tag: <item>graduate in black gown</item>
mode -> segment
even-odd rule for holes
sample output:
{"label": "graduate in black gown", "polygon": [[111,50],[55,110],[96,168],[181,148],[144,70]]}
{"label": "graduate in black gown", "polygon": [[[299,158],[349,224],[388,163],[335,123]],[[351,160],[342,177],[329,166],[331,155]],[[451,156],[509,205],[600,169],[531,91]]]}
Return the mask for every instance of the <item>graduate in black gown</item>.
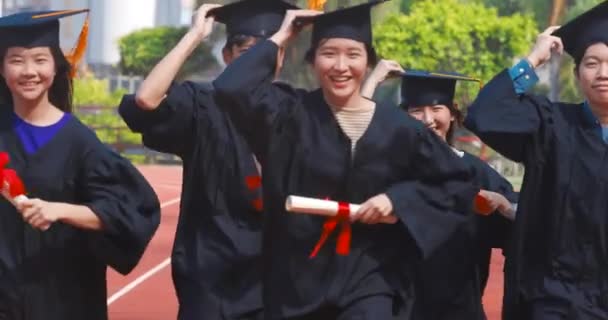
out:
{"label": "graduate in black gown", "polygon": [[0,87],[0,152],[6,152],[10,158],[9,168],[14,169],[23,180],[28,199],[17,203],[16,207],[4,198],[0,198],[0,319],[23,320],[58,320],[107,319],[107,307],[106,270],[108,265],[122,274],[128,274],[137,264],[160,222],[160,208],[157,197],[146,181],[132,165],[99,141],[95,134],[70,113],[72,105],[70,66],[59,46],[59,18],[83,12],[87,10],[26,12],[0,18],[0,42],[3,65]]}
{"label": "graduate in black gown", "polygon": [[[376,61],[371,41],[370,8],[379,1],[369,3],[324,14],[308,10],[288,11],[281,29],[268,40],[259,43],[233,62],[214,82],[216,91],[227,103],[222,105],[230,114],[262,163],[265,207],[264,234],[264,296],[266,319],[409,319],[413,301],[412,273],[417,261],[430,255],[466,220],[475,192],[467,169],[448,146],[416,120],[406,116],[393,105],[378,105],[360,95],[361,83],[368,69]],[[322,87],[311,92],[272,82],[279,49],[306,23],[313,23],[312,46],[307,56]],[[362,204],[360,210],[351,213],[352,226],[348,217],[327,221],[322,217],[288,213],[284,210],[287,195],[296,195]],[[340,225],[319,250],[312,251],[325,228],[330,228],[333,221]],[[382,217],[398,217],[399,221],[393,224],[378,223]]]}
{"label": "graduate in black gown", "polygon": [[517,196],[509,182],[485,162],[468,153],[453,148],[454,131],[462,124],[462,115],[453,100],[457,81],[476,81],[463,75],[409,70],[404,71],[396,61],[381,60],[367,79],[361,93],[371,97],[378,84],[391,75],[401,75],[401,107],[408,112],[410,116],[421,121],[444,141],[452,147],[454,151],[469,167],[476,187],[484,198],[488,199],[489,207],[470,215],[466,224],[462,225],[432,256],[419,264],[416,280],[416,318],[433,320],[448,319],[486,319],[482,304],[482,296],[488,277],[492,248],[504,248],[511,222],[506,217],[514,218],[515,209],[513,203],[517,202]]}
{"label": "graduate in black gown", "polygon": [[257,0],[245,0],[222,6],[204,4],[198,11],[191,29],[176,46],[148,75],[135,95],[125,95],[119,109],[121,116],[133,131],[142,133],[144,144],[150,148],[179,156],[183,162],[183,175],[182,196],[178,226],[172,255],[173,279],[179,302],[179,319],[252,319],[262,317],[261,284],[262,199],[261,172],[250,149],[229,118],[219,106],[211,84],[190,82],[173,83],[175,76],[192,51],[210,34],[214,20],[224,23],[227,28],[227,40],[222,52],[225,62],[229,64],[260,39],[266,38],[278,30],[286,9],[296,7],[278,0],[261,2]]}
{"label": "graduate in black gown", "polygon": [[[464,124],[493,148],[510,159],[523,163],[526,169],[518,206],[517,218],[514,225],[512,241],[508,246],[505,274],[505,292],[503,315],[505,320],[548,319],[608,319],[608,187],[607,154],[608,124],[608,2],[604,2],[560,28],[552,26],[540,34],[529,56],[510,69],[503,71],[485,86],[471,107]],[[571,55],[575,62],[574,74],[586,100],[578,104],[551,102],[547,98],[524,93],[538,79],[534,70],[551,58],[552,51],[560,54],[563,48]]]}

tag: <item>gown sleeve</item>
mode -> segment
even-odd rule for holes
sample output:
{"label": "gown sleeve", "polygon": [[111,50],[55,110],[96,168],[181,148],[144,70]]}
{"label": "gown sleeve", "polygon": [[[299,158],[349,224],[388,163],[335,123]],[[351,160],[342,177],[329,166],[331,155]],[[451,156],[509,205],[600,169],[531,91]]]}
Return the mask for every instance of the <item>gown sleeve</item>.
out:
{"label": "gown sleeve", "polygon": [[228,113],[240,132],[244,136],[256,155],[263,164],[272,130],[280,130],[280,124],[285,122],[283,120],[297,110],[298,96],[296,91],[287,85],[273,83],[277,60],[278,46],[271,41],[265,40],[254,46],[229,65],[224,71],[213,83],[215,89],[220,102],[219,105]]}
{"label": "gown sleeve", "polygon": [[90,242],[91,249],[98,258],[122,274],[127,274],[136,266],[142,256],[144,251],[158,227],[160,222],[160,207],[158,199],[154,191],[142,175],[125,159],[99,144],[84,157],[84,166],[80,176],[81,204],[86,205],[102,220],[103,231],[96,231],[91,233]]}
{"label": "gown sleeve", "polygon": [[181,156],[188,151],[188,147],[193,145],[192,139],[197,138],[192,133],[198,117],[204,116],[205,108],[212,95],[211,86],[189,82],[179,84],[173,83],[167,93],[166,97],[155,110],[143,110],[137,106],[134,95],[124,95],[119,107],[119,113],[130,129],[134,132],[141,133],[144,145],[159,152],[169,153]]}
{"label": "gown sleeve", "polygon": [[474,197],[478,190],[474,186],[470,172],[464,164],[445,143],[429,130],[420,128],[414,136],[415,141],[411,142],[412,147],[408,157],[413,162],[409,169],[412,174],[412,179],[393,185],[386,193],[393,205],[394,212],[405,226],[416,243],[422,258],[427,258],[452,235],[460,225],[466,221],[471,209]]}
{"label": "gown sleeve", "polygon": [[540,150],[539,146],[546,144],[550,132],[553,114],[551,102],[545,98],[524,94],[517,94],[507,69],[492,79],[481,91],[476,99],[468,109],[465,121],[465,127],[480,137],[482,141],[506,157],[517,162],[523,162],[530,150]]}

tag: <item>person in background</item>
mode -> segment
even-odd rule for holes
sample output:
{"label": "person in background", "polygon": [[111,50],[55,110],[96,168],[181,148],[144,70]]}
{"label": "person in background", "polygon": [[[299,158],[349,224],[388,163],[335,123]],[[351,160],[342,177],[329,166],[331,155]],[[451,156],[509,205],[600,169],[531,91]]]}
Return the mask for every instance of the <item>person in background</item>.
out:
{"label": "person in background", "polygon": [[[501,72],[487,84],[469,109],[464,125],[491,147],[511,160],[523,163],[526,168],[518,206],[518,213],[506,262],[503,320],[550,319],[568,319],[587,320],[608,318],[608,232],[608,203],[606,196],[608,192],[608,176],[606,156],[608,135],[608,2],[605,1],[561,27],[551,27],[540,34],[529,55],[514,66]],[[575,61],[574,76],[585,98],[584,102],[577,104],[551,102],[547,98],[526,93],[538,79],[534,70],[549,60],[553,53],[560,54],[564,49]]]}
{"label": "person in background", "polygon": [[[206,319],[260,319],[263,315],[261,284],[262,269],[261,254],[263,208],[261,178],[261,169],[245,140],[236,129],[235,125],[221,107],[212,84],[191,82],[175,83],[174,78],[185,61],[200,43],[207,40],[215,20],[226,25],[227,39],[222,52],[224,62],[228,65],[257,42],[275,33],[281,24],[285,11],[296,7],[279,0],[260,1],[244,0],[222,6],[205,4],[198,9],[191,28],[176,46],[155,66],[134,95],[125,95],[119,108],[120,114],[132,130],[142,134],[144,145],[155,150],[179,156],[183,162],[183,182],[179,221],[172,254],[173,279],[179,303],[179,319],[191,320]],[[274,67],[276,71],[280,70],[283,61],[281,56]]]}
{"label": "person in background", "polygon": [[484,212],[475,212],[470,215],[467,222],[456,231],[444,245],[426,260],[419,264],[415,285],[416,289],[416,319],[486,319],[482,304],[483,292],[488,279],[492,248],[504,248],[508,236],[511,223],[505,216],[514,217],[517,195],[509,182],[485,162],[467,152],[457,150],[454,146],[454,131],[461,125],[462,115],[454,100],[457,81],[476,81],[475,79],[454,73],[438,73],[414,70],[403,70],[396,61],[381,60],[367,79],[362,91],[363,96],[372,97],[377,86],[386,79],[392,76],[401,76],[401,98],[400,107],[412,117],[420,121],[429,129],[439,136],[444,143],[448,144],[470,169],[475,186],[486,200],[490,208],[484,208]]}

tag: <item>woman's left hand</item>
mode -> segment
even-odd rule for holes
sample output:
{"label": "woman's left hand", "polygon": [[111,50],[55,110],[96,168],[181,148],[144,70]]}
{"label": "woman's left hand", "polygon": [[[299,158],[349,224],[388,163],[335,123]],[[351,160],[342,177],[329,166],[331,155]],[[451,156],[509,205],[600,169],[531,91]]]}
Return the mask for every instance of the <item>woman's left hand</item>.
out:
{"label": "woman's left hand", "polygon": [[393,214],[393,207],[392,203],[386,194],[379,194],[369,199],[363,203],[359,209],[351,218],[353,222],[357,221],[368,224],[375,224],[380,223],[383,218],[389,216]]}
{"label": "woman's left hand", "polygon": [[33,227],[44,231],[48,229],[51,225],[59,219],[58,209],[56,203],[44,201],[36,198],[34,199],[28,199],[19,202],[17,208],[25,221]]}

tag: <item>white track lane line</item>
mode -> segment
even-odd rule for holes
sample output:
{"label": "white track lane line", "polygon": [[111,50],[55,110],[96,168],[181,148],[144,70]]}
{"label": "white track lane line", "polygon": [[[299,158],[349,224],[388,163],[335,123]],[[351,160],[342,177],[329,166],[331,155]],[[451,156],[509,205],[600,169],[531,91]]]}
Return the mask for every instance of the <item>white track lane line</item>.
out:
{"label": "white track lane line", "polygon": [[[133,281],[128,284],[115,293],[107,299],[107,305],[109,306],[116,301],[131,291],[146,280],[163,269],[170,265],[171,259],[167,258],[159,264],[155,266],[142,275],[138,277]],[[180,202],[180,197],[178,197],[161,203],[160,207],[165,208]]]}

